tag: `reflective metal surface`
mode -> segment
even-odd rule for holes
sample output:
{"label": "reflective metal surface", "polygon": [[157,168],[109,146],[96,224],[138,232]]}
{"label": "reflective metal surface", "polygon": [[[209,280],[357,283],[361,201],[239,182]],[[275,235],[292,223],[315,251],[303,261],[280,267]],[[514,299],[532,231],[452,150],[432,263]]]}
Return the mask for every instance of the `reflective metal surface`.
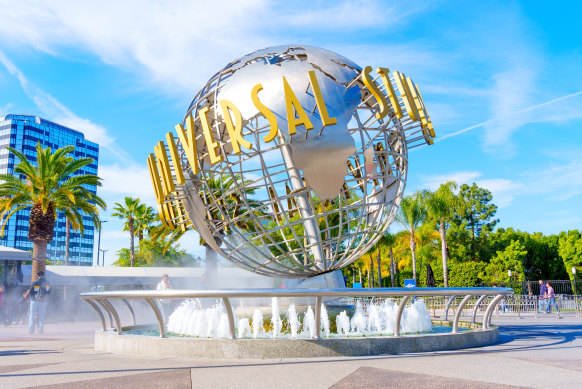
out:
{"label": "reflective metal surface", "polygon": [[123,331],[119,317],[113,305],[107,300],[145,299],[156,315],[161,337],[165,337],[165,326],[162,313],[155,301],[167,298],[220,298],[224,303],[228,318],[230,339],[236,339],[234,313],[229,298],[276,297],[315,297],[315,306],[316,338],[320,337],[321,309],[322,297],[403,297],[399,305],[395,320],[395,336],[400,336],[400,324],[404,308],[412,296],[465,296],[454,319],[453,326],[453,333],[457,332],[458,325],[463,306],[473,297],[480,296],[479,302],[483,301],[483,296],[496,296],[487,307],[483,320],[483,329],[488,328],[493,310],[499,301],[506,296],[511,296],[514,292],[509,288],[375,288],[373,289],[242,289],[218,290],[170,290],[160,291],[154,290],[98,292],[81,294],[80,297],[95,308],[101,319],[104,332],[105,328],[103,315],[92,301],[97,301],[101,304],[111,317],[115,318],[115,327],[119,335]]}
{"label": "reflective metal surface", "polygon": [[[194,226],[205,241],[222,256],[248,270],[268,276],[303,278],[342,268],[358,258],[377,242],[392,221],[403,194],[407,173],[409,147],[427,143],[420,125],[405,115],[400,120],[392,110],[382,119],[375,118],[380,107],[362,80],[361,67],[336,53],[310,46],[278,46],[257,51],[234,61],[213,76],[194,98],[183,122],[184,129],[190,117],[197,123],[207,116],[210,135],[205,133],[196,123],[195,140],[198,158],[203,161],[197,174],[190,169],[184,146],[177,140],[177,148],[186,183],[175,187],[177,195],[166,195],[167,204],[181,199],[187,219],[177,214],[173,221],[177,226]],[[313,126],[297,125],[294,134],[290,133],[284,78]],[[243,140],[252,146],[249,150],[241,141],[233,144],[225,118],[236,121],[237,113],[223,112],[225,100],[230,102],[240,110]],[[252,89],[258,84],[262,86],[257,95],[261,103],[273,112],[278,131],[270,142],[263,139],[271,133],[271,123],[253,101]],[[338,123],[324,126],[324,116],[318,106],[317,93],[309,74],[313,71],[327,112]],[[386,89],[379,76],[375,81],[380,91]],[[213,164],[217,155],[224,156],[223,161]],[[207,142],[211,134],[216,142]],[[214,244],[213,235],[222,245]],[[407,110],[401,100],[401,110]],[[388,79],[396,87],[396,80]],[[240,154],[233,151],[240,146]]]}

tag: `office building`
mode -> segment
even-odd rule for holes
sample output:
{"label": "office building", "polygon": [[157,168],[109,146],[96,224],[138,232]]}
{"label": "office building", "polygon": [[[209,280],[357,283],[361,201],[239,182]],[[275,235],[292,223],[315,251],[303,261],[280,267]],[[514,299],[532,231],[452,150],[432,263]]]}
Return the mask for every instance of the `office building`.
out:
{"label": "office building", "polygon": [[[73,158],[88,157],[93,158],[94,162],[79,170],[78,174],[98,174],[98,162],[99,146],[85,139],[84,135],[80,132],[35,116],[15,115],[10,114],[0,118],[0,173],[9,174],[14,174],[14,167],[18,162],[14,155],[7,150],[6,145],[22,152],[32,161],[36,162],[36,146],[39,142],[44,148],[49,147],[53,150],[69,145],[75,146]],[[90,218],[86,217],[84,225],[84,234],[82,235],[77,231],[71,230],[69,254],[69,265],[92,265],[95,228]],[[0,240],[0,245],[23,250],[32,250],[33,244],[28,240],[29,210],[22,210],[12,216],[4,230],[4,235]],[[51,261],[65,261],[66,233],[66,219],[64,215],[59,213],[55,225],[54,238],[47,246],[47,259]],[[89,190],[96,194],[96,186],[88,186]]]}

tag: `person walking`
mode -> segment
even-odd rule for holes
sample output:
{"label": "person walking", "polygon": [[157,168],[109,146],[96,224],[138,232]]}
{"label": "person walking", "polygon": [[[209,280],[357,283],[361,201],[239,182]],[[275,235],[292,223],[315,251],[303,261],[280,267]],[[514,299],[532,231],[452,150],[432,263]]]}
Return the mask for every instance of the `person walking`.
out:
{"label": "person walking", "polygon": [[36,276],[36,280],[32,283],[30,287],[23,296],[25,298],[30,298],[29,319],[29,333],[34,333],[35,325],[35,315],[38,319],[38,332],[43,334],[44,328],[44,321],[46,309],[46,304],[50,291],[50,287],[45,278],[45,274],[43,271],[39,271]]}
{"label": "person walking", "polygon": [[554,290],[550,283],[548,281],[546,285],[547,287],[547,292],[548,306],[547,310],[549,314],[551,311],[552,304],[554,305],[558,314],[559,314],[559,308],[557,304],[556,305]]}
{"label": "person walking", "polygon": [[539,307],[539,313],[546,312],[547,308],[547,295],[548,289],[546,285],[543,281],[544,280],[539,280],[540,289],[539,298],[538,309]]}

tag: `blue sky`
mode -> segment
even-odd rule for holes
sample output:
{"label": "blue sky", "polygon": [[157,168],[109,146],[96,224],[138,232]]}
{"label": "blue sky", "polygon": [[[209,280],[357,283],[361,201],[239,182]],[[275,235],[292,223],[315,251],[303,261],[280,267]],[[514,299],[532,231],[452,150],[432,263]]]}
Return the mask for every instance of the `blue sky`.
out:
{"label": "blue sky", "polygon": [[[121,224],[110,217],[112,206],[128,195],[155,204],[145,160],[155,144],[181,120],[193,96],[212,75],[230,61],[255,50],[269,46],[292,43],[319,46],[336,52],[362,65],[382,66],[405,72],[418,83],[438,135],[435,145],[412,150],[406,194],[422,188],[435,188],[445,180],[477,184],[492,191],[501,226],[548,234],[582,227],[582,52],[581,48],[582,28],[578,20],[582,6],[572,1],[551,7],[545,2],[365,1],[231,1],[197,2],[98,1],[0,1],[3,13],[0,25],[0,116],[9,113],[35,114],[85,132],[87,138],[101,144],[99,171],[105,183],[100,193],[109,204],[101,242],[111,263],[114,251],[128,246],[128,233],[122,231]],[[193,253],[203,255],[194,232],[181,244]]]}

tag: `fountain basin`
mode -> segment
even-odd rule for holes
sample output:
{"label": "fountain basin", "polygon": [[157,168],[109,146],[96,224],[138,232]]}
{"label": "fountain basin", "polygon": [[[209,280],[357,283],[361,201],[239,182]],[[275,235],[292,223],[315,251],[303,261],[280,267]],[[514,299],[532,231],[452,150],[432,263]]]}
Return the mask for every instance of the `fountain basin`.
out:
{"label": "fountain basin", "polygon": [[[150,356],[173,356],[226,359],[239,358],[259,359],[282,358],[303,358],[349,356],[366,356],[388,354],[427,352],[459,349],[483,346],[496,343],[499,336],[498,329],[495,325],[484,329],[480,325],[460,321],[459,325],[469,330],[456,333],[417,334],[401,336],[332,337],[328,338],[312,339],[225,339],[182,337],[172,337],[162,338],[157,336],[137,335],[126,332],[119,336],[115,331],[100,331],[95,334],[95,351]],[[432,321],[436,325],[447,324],[440,321]]]}
{"label": "fountain basin", "polygon": [[[95,334],[95,350],[105,352],[158,356],[179,356],[209,358],[292,358],[372,355],[440,351],[482,346],[498,342],[498,329],[490,324],[491,316],[498,303],[505,297],[513,294],[513,290],[504,288],[392,288],[388,289],[277,289],[210,290],[122,291],[84,293],[80,297],[93,307],[101,319],[102,330]],[[230,299],[263,298],[290,298],[309,297],[315,300],[315,312],[309,314],[309,338],[287,339],[276,336],[281,327],[274,325],[277,330],[271,339],[250,339],[243,334],[241,339],[237,339],[237,323]],[[357,333],[363,333],[363,313],[358,311],[357,303],[353,319],[357,334],[350,333],[331,337],[322,336],[322,327],[325,336],[329,334],[325,327],[327,314],[322,300],[326,297],[350,297],[360,297],[371,296],[390,299],[402,296],[393,310],[393,318],[389,321],[394,334],[377,336],[369,333],[360,337]],[[217,322],[214,315],[211,328],[218,328],[217,338],[167,337],[166,332],[175,330],[166,328],[162,306],[163,299],[221,299],[223,314]],[[447,324],[452,327],[450,333],[418,333],[401,336],[401,331],[410,333],[420,331],[406,325],[407,309],[417,305],[412,301],[424,296],[445,296],[449,299],[444,312],[445,320],[451,305],[457,297],[464,297],[458,305],[452,321],[439,321],[428,318],[428,326]],[[159,336],[142,335],[135,331],[148,327],[137,325],[136,315],[129,300],[143,299],[150,306],[157,320]],[[460,318],[467,303],[474,300],[470,323],[461,322]],[[127,309],[131,316],[132,326],[124,326],[117,309]],[[481,304],[486,307],[481,324],[475,323],[476,315]],[[370,309],[367,321],[376,323],[374,309]],[[275,317],[279,316],[279,308],[276,303],[272,306],[277,312]],[[256,310],[258,319],[262,319],[262,311]],[[463,327],[470,330],[459,331]],[[345,317],[341,320],[345,325]]]}

